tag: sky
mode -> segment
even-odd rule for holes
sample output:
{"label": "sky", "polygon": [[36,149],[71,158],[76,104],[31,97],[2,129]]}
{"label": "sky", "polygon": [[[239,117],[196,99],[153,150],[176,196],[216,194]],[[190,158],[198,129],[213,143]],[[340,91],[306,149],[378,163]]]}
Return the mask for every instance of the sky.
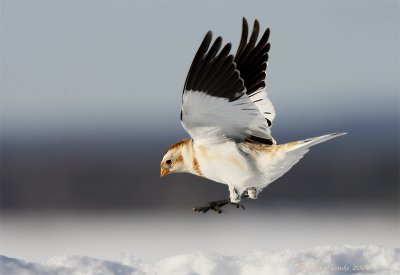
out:
{"label": "sky", "polygon": [[[267,79],[267,90],[277,113],[271,133],[279,143],[335,132],[350,133],[315,151],[309,163],[309,170],[319,164],[318,158],[334,163],[318,170],[335,175],[329,179],[335,198],[346,185],[347,179],[352,178],[351,198],[357,197],[357,192],[362,186],[361,197],[369,198],[370,194],[392,194],[398,180],[399,116],[399,3],[395,1],[249,1],[188,2],[170,1],[1,1],[1,90],[0,127],[2,170],[3,202],[7,206],[46,202],[37,192],[52,187],[51,201],[61,202],[59,194],[70,207],[77,200],[86,205],[86,193],[99,184],[100,204],[114,192],[116,200],[109,200],[113,205],[121,202],[130,204],[132,190],[162,195],[167,191],[159,188],[158,167],[162,155],[171,144],[187,136],[179,121],[182,87],[194,55],[206,32],[210,30],[224,38],[224,42],[232,42],[234,51],[239,43],[243,15],[251,22],[257,17],[263,30],[269,26],[271,46]],[[180,176],[169,180],[182,183],[188,179]],[[281,189],[286,194],[306,194],[308,191],[296,192]],[[316,190],[317,177],[307,190]],[[387,187],[378,184],[384,177]],[[26,143],[34,144],[31,148],[24,147]],[[171,199],[181,196],[178,191]],[[346,168],[354,162],[353,170]],[[121,201],[121,194],[128,196]],[[297,180],[303,176],[296,174]]]}
{"label": "sky", "polygon": [[[206,185],[209,181],[184,175],[174,175],[164,180],[178,185],[173,188],[160,187],[159,163],[168,146],[187,136],[179,119],[183,83],[197,48],[208,30],[232,43],[235,51],[240,38],[243,15],[251,22],[257,17],[263,30],[269,26],[271,46],[267,79],[267,90],[277,113],[271,134],[280,143],[336,132],[349,132],[346,136],[314,148],[293,174],[289,173],[264,195],[264,202],[281,198],[292,200],[299,196],[304,203],[315,197],[321,201],[340,198],[369,200],[375,198],[398,203],[399,125],[399,3],[395,1],[249,1],[188,2],[170,1],[1,1],[1,102],[0,115],[2,206],[8,209],[57,208],[77,209],[88,207],[94,209],[147,207],[170,205],[193,205],[193,195],[199,200],[209,198],[209,194],[225,194],[225,186]],[[319,188],[320,178],[324,178],[325,189]],[[150,203],[147,198],[150,194],[158,203]],[[132,194],[145,194],[133,200]],[[193,184],[187,189],[187,181]]]}
{"label": "sky", "polygon": [[242,16],[251,22],[258,17],[262,28],[271,27],[271,47],[267,80],[267,89],[277,112],[276,128],[301,127],[307,124],[325,125],[337,121],[346,121],[387,120],[398,116],[399,66],[399,3],[395,1],[234,1],[203,2],[165,1],[54,1],[1,1],[1,130],[3,135],[23,137],[85,132],[123,133],[129,131],[145,137],[148,133],[171,132],[183,134],[179,119],[182,87],[191,61],[205,33],[210,30],[224,38],[224,42],[232,42],[235,51],[240,38]]}

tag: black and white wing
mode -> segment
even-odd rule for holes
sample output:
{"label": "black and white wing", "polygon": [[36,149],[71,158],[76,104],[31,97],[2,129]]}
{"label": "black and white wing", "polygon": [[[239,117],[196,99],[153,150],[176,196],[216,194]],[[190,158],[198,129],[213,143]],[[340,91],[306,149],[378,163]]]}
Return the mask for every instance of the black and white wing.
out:
{"label": "black and white wing", "polygon": [[227,139],[242,140],[255,136],[264,139],[271,139],[267,120],[263,116],[256,105],[249,97],[246,92],[246,88],[234,61],[234,56],[229,54],[231,48],[231,44],[227,44],[220,50],[222,43],[222,38],[218,37],[211,46],[212,36],[211,30],[209,31],[203,40],[194,58],[187,77],[184,88],[182,102],[181,120],[184,128],[196,142],[219,142]]}
{"label": "black and white wing", "polygon": [[[244,84],[246,88],[246,92],[249,97],[255,104],[266,120],[270,128],[275,117],[275,111],[271,102],[268,98],[265,86],[266,86],[265,82],[267,65],[270,47],[269,38],[270,31],[268,27],[257,44],[257,41],[260,29],[258,20],[255,20],[252,33],[248,41],[248,24],[245,18],[243,18],[243,22],[242,33],[240,43],[236,54],[234,60],[240,73],[240,77],[244,80]],[[270,140],[264,140],[253,138],[253,140],[269,144]],[[273,143],[276,142],[272,139]]]}

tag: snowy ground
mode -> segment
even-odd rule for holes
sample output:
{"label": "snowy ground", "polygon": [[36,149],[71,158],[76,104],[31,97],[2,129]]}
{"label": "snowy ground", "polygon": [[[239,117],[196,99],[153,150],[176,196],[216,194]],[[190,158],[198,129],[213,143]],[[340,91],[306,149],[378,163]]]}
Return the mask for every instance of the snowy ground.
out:
{"label": "snowy ground", "polygon": [[154,263],[148,263],[131,256],[125,256],[122,262],[108,261],[85,257],[73,256],[55,257],[40,263],[33,263],[6,257],[0,257],[0,269],[3,274],[231,274],[247,274],[251,275],[262,274],[343,274],[347,273],[360,274],[400,274],[400,249],[386,248],[373,245],[357,247],[346,246],[338,247],[322,247],[303,251],[285,250],[278,252],[259,251],[237,256],[225,256],[220,254],[207,252],[198,252],[169,257]]}
{"label": "snowy ground", "polygon": [[323,209],[304,210],[282,209],[269,209],[261,212],[254,210],[250,206],[245,210],[229,209],[222,215],[211,213],[204,215],[188,211],[184,213],[105,213],[101,214],[85,213],[69,215],[59,213],[55,215],[2,215],[0,226],[0,255],[4,255],[0,261],[0,274],[279,274],[344,274],[351,273],[384,274],[400,274],[400,254],[398,213],[389,213],[376,208],[354,208],[345,207],[330,212]]}

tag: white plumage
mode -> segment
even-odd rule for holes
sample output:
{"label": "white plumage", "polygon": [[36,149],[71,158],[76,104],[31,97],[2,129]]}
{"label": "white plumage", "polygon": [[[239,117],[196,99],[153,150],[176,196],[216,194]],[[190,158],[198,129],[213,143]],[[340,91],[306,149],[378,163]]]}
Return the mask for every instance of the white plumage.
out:
{"label": "white plumage", "polygon": [[226,98],[215,97],[202,93],[190,91],[186,91],[183,96],[182,116],[183,118],[182,123],[184,128],[196,142],[204,141],[206,143],[213,141],[221,142],[221,139],[244,139],[248,136],[254,135],[258,135],[266,138],[270,137],[270,130],[267,122],[254,104],[245,93],[240,98],[235,101],[230,102]]}
{"label": "white plumage", "polygon": [[271,135],[271,129],[275,114],[275,110],[267,95],[265,81],[267,63],[270,46],[268,28],[257,43],[260,25],[256,19],[250,38],[248,39],[248,22],[243,18],[243,27],[241,40],[235,56],[230,54],[231,44],[227,44],[220,50],[222,43],[222,38],[218,37],[211,46],[212,32],[207,33],[194,58],[185,83],[182,100],[181,120],[183,126],[192,138],[183,140],[171,146],[161,161],[161,176],[171,173],[182,172],[189,172],[229,186],[230,199],[211,203],[197,209],[204,212],[211,209],[221,212],[219,208],[229,202],[238,204],[242,197],[256,198],[258,194],[262,189],[285,173],[307,153],[310,147],[343,134],[331,134],[304,140],[278,145]]}

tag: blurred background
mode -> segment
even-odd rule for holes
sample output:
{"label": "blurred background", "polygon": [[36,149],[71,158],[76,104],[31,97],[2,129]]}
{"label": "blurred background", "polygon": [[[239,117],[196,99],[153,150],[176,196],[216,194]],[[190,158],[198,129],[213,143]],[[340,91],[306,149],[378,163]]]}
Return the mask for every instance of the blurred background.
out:
{"label": "blurred background", "polygon": [[[283,1],[189,2],[161,1],[42,1],[1,1],[1,202],[1,254],[36,259],[67,253],[83,253],[101,257],[113,257],[121,251],[136,253],[140,257],[151,258],[200,249],[225,252],[254,249],[295,247],[335,243],[367,243],[398,244],[399,215],[399,1]],[[256,201],[244,201],[247,208],[244,212],[228,207],[222,217],[210,212],[207,216],[191,212],[192,207],[228,196],[227,187],[192,175],[180,174],[159,179],[159,162],[170,145],[187,136],[180,123],[179,117],[183,84],[193,57],[204,35],[209,30],[233,44],[234,52],[239,42],[243,15],[251,22],[257,17],[263,29],[271,27],[271,47],[266,88],[278,114],[271,132],[279,144],[333,132],[348,132],[345,136],[314,147],[292,170],[265,189]],[[253,231],[270,235],[265,242],[225,246],[226,231],[243,224]],[[191,243],[191,232],[207,235],[211,241]],[[307,239],[295,234],[299,228],[309,233]],[[38,254],[35,249],[45,241],[48,248]],[[370,228],[367,235],[359,235],[363,228]],[[179,240],[188,243],[171,248]],[[325,225],[324,233],[315,230]],[[164,252],[153,252],[156,246]]]}

